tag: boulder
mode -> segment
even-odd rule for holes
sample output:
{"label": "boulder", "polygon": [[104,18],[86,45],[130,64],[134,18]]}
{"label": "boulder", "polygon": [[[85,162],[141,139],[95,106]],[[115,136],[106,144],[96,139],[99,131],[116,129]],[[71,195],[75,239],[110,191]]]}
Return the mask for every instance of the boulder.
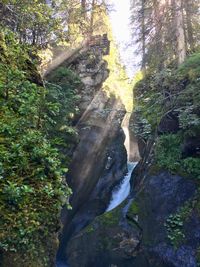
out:
{"label": "boulder", "polygon": [[[138,223],[142,229],[142,239],[141,254],[144,255],[147,261],[147,267],[169,267],[193,267],[197,266],[197,256],[200,243],[199,235],[200,229],[200,218],[197,211],[194,212],[192,209],[188,210],[186,205],[195,199],[197,189],[194,182],[186,178],[177,175],[173,175],[167,172],[162,171],[155,175],[148,175],[146,180],[143,185],[143,189],[137,195],[134,204],[138,209],[133,212],[135,217],[137,214]],[[169,233],[167,231],[166,223],[170,215],[173,215],[179,212],[185,206],[185,217],[183,221],[183,226],[181,230],[184,234],[184,238],[178,242],[176,247],[170,241],[168,237]],[[138,255],[138,265],[134,266],[140,267],[141,255]]]}
{"label": "boulder", "polygon": [[100,267],[107,267],[111,266],[124,267],[133,266],[129,265],[133,260],[137,254],[139,248],[141,232],[141,229],[138,228],[136,224],[128,221],[124,218],[123,213],[123,209],[127,202],[125,202],[117,208],[96,218],[93,223],[92,223],[72,239],[71,240],[68,246],[67,253],[69,264],[72,267],[93,267],[91,266]]}

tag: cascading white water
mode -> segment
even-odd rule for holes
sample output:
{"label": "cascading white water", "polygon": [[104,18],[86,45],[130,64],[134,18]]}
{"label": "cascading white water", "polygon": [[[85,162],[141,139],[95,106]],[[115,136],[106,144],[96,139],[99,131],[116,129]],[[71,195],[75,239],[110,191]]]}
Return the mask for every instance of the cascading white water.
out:
{"label": "cascading white water", "polygon": [[126,149],[127,153],[127,160],[129,163],[130,148],[130,137],[129,130],[127,126],[122,127],[123,130],[125,135],[125,140],[124,145]]}
{"label": "cascading white water", "polygon": [[122,203],[128,196],[130,192],[130,183],[131,175],[133,171],[137,164],[137,162],[128,162],[128,172],[127,174],[122,181],[122,182],[119,187],[115,190],[114,190],[112,195],[112,199],[106,211],[110,211]]}
{"label": "cascading white water", "polygon": [[112,198],[110,203],[106,211],[108,212],[109,211],[113,209],[122,203],[128,196],[130,192],[130,183],[131,175],[133,171],[137,164],[137,162],[131,162],[129,161],[130,157],[130,142],[129,125],[130,115],[131,114],[127,113],[124,118],[124,119],[122,123],[122,128],[124,132],[125,136],[125,140],[124,145],[126,149],[127,153],[127,157],[128,163],[127,162],[128,172],[124,177],[121,183],[118,188],[114,189],[114,190],[112,193]]}

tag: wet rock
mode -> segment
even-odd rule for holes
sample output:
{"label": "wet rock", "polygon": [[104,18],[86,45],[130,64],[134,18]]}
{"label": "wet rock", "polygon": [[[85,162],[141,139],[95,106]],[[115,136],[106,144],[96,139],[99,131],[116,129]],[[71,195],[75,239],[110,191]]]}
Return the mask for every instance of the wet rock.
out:
{"label": "wet rock", "polygon": [[[197,265],[197,263],[195,257],[195,251],[189,246],[182,246],[176,250],[172,247],[168,246],[167,244],[163,243],[164,244],[160,244],[153,249],[152,251],[156,258],[158,255],[159,257],[162,261],[163,262],[167,264],[167,266],[180,267],[196,267]],[[155,261],[155,258],[152,260]]]}
{"label": "wet rock", "polygon": [[70,266],[75,267],[81,266],[84,267],[93,267],[91,266],[100,267],[119,266],[123,267],[129,266],[125,263],[132,261],[137,253],[140,241],[141,230],[135,225],[121,223],[122,217],[123,217],[122,210],[123,204],[121,206],[112,211],[101,216],[95,219],[87,228],[77,235],[71,240],[69,244],[67,253]]}

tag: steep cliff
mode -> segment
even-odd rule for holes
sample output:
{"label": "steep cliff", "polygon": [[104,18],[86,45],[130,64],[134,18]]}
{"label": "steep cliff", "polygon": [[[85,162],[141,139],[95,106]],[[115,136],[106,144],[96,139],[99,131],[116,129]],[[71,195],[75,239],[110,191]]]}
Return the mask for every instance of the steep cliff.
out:
{"label": "steep cliff", "polygon": [[199,144],[199,135],[200,131],[199,122],[199,109],[200,105],[199,96],[199,83],[198,78],[199,58],[199,54],[195,54],[190,57],[177,69],[167,69],[160,73],[150,74],[137,85],[135,91],[137,105],[134,113],[132,117],[132,126],[139,138],[140,150],[142,159],[135,172],[136,179],[133,178],[133,191],[135,195],[135,199],[132,205],[137,206],[137,210],[136,214],[138,223],[143,230],[141,245],[141,253],[137,256],[140,264],[142,257],[145,258],[145,263],[141,266],[161,266],[165,267],[170,266],[174,267],[185,266],[191,267],[199,266],[199,249],[200,245],[199,236],[200,219],[199,212],[199,177],[200,173]]}
{"label": "steep cliff", "polygon": [[[103,58],[104,52],[100,45],[96,45],[76,56],[72,62],[64,61],[59,68],[69,68],[75,72],[80,78],[82,85],[76,91],[79,96],[79,101],[78,105],[79,111],[77,115],[73,118],[73,123],[78,132],[78,142],[72,147],[70,155],[72,158],[67,177],[67,181],[73,193],[70,199],[72,210],[63,210],[62,214],[63,230],[60,239],[60,246],[57,257],[59,262],[67,263],[67,247],[71,242],[71,238],[92,221],[97,216],[103,213],[106,209],[109,203],[113,189],[121,180],[127,169],[127,154],[124,145],[125,139],[121,124],[126,112],[124,106],[119,98],[103,89],[103,83],[109,75],[109,70],[106,62]],[[46,77],[49,81],[55,83],[55,76],[53,71]]]}
{"label": "steep cliff", "polygon": [[67,251],[71,266],[108,266],[127,267],[132,266],[141,267],[194,267],[199,266],[199,249],[200,245],[199,236],[200,225],[199,200],[199,130],[199,82],[197,69],[199,65],[198,55],[194,56],[177,70],[167,71],[164,75],[159,73],[152,77],[148,77],[137,84],[135,94],[137,100],[135,111],[131,116],[130,125],[131,134],[134,138],[134,132],[137,136],[141,159],[132,176],[132,189],[128,199],[115,209],[96,218],[91,224],[72,239]]}

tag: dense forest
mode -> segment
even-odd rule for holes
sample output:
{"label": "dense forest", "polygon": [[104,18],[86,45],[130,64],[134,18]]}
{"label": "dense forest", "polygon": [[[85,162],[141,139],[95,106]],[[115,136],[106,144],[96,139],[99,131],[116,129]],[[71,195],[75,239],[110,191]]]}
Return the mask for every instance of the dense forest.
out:
{"label": "dense forest", "polygon": [[140,44],[142,55],[141,69],[144,74],[144,78],[136,85],[135,92],[136,109],[135,112],[135,131],[145,142],[152,137],[156,140],[155,156],[158,166],[176,172],[182,172],[196,178],[198,181],[200,172],[199,145],[199,132],[200,128],[199,113],[199,61],[200,57],[199,50],[199,1],[133,1],[132,6],[132,19],[135,29],[138,33],[138,41]]}
{"label": "dense forest", "polygon": [[[97,166],[104,165],[104,171],[112,167],[112,158],[117,157],[117,150],[110,140],[109,146],[104,139],[108,139],[108,132],[115,131],[120,135],[116,124],[121,124],[126,112],[131,117],[129,128],[138,140],[141,160],[136,171],[138,191],[141,191],[149,174],[155,174],[164,169],[172,175],[178,175],[192,181],[197,188],[194,195],[167,216],[164,224],[168,240],[175,250],[184,242],[187,242],[184,226],[195,211],[195,216],[200,214],[199,180],[200,176],[200,83],[200,0],[131,0],[131,22],[133,40],[142,59],[137,73],[132,81],[128,80],[125,68],[121,63],[118,49],[113,36],[109,13],[113,8],[109,1],[99,0],[45,0],[0,0],[0,164],[0,267],[34,267],[55,266],[55,257],[59,244],[58,237],[61,227],[62,210],[67,210],[66,221],[75,217],[80,210],[77,203],[87,202],[83,196],[81,200],[76,195],[79,189],[75,182],[66,179],[73,165],[73,158],[85,130],[92,129],[90,141],[85,142],[80,159],[87,158],[88,148],[100,126],[104,129],[111,124],[109,131],[102,132],[102,142],[95,141],[94,154],[90,155],[89,164],[102,153],[105,153],[105,160],[93,163],[95,169],[93,175],[95,180],[95,173],[104,173]],[[153,265],[141,265],[140,261],[134,265],[112,262],[101,264],[92,262],[77,266],[72,260],[72,267],[142,266],[147,267]],[[154,265],[160,267],[195,267],[200,265],[200,242],[195,243],[196,265],[185,265],[181,263],[172,265]],[[89,107],[94,102],[103,113],[92,119],[96,122],[95,128],[90,117],[89,123],[80,130],[79,126],[91,112],[99,112],[97,108]],[[103,92],[100,100],[96,100],[93,87]],[[88,193],[91,199],[94,193],[88,184],[82,190]],[[127,170],[121,162],[116,168],[122,170],[121,177]],[[103,212],[103,209],[86,222],[84,227]],[[83,77],[84,63],[91,76]],[[109,227],[118,220],[109,215]],[[111,245],[104,244],[100,247],[105,251],[110,249]],[[133,213],[139,213],[135,203],[132,207]],[[99,221],[106,228],[106,217]],[[86,232],[92,235],[93,229],[90,225]],[[101,183],[96,181],[94,188],[101,188]],[[96,145],[102,146],[102,151],[96,151]],[[105,197],[102,192],[104,205],[109,197]],[[118,181],[109,186],[112,190]],[[121,150],[121,139],[117,143]],[[92,72],[97,69],[96,77]],[[102,107],[102,101],[107,108]]]}
{"label": "dense forest", "polygon": [[[150,173],[154,174],[159,172],[159,170],[167,170],[173,175],[177,175],[193,181],[197,187],[197,192],[186,201],[180,203],[178,208],[165,218],[165,230],[167,233],[167,237],[173,247],[178,251],[182,244],[188,244],[188,240],[186,227],[187,223],[192,227],[191,218],[199,213],[199,206],[200,150],[200,105],[199,74],[200,66],[199,39],[200,29],[199,13],[200,1],[181,1],[166,0],[162,1],[132,1],[132,17],[133,31],[137,36],[137,42],[142,55],[141,70],[143,74],[143,78],[137,83],[134,89],[135,100],[134,118],[131,126],[143,144],[150,147],[152,143],[153,148],[149,148],[151,156],[143,157],[150,162]],[[197,248],[196,253],[197,261],[194,265],[191,262],[187,264],[182,262],[171,266],[199,266],[199,244],[197,241]],[[176,255],[177,261],[179,256]]]}

